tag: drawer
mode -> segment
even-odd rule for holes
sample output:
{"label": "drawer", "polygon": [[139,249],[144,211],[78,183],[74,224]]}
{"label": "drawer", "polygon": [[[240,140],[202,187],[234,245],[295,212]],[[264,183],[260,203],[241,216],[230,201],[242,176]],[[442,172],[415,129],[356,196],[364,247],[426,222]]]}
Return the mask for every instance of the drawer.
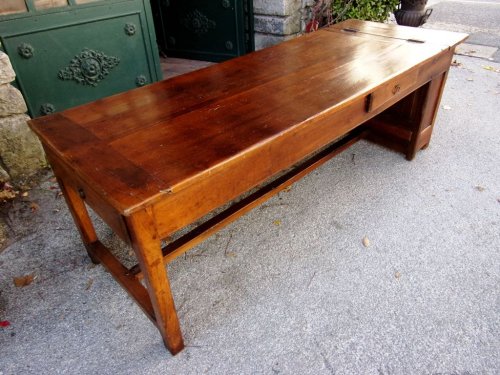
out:
{"label": "drawer", "polygon": [[366,112],[373,112],[387,103],[392,104],[396,101],[402,98],[416,85],[418,78],[418,69],[413,69],[413,70],[394,78],[378,87],[366,97]]}

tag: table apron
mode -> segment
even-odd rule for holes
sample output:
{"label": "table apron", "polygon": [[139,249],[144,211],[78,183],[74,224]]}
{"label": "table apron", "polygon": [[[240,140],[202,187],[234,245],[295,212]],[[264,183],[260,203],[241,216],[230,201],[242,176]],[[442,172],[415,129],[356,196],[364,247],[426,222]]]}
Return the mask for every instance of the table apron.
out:
{"label": "table apron", "polygon": [[344,106],[340,110],[317,117],[284,134],[256,150],[247,154],[244,158],[237,159],[224,169],[178,192],[174,192],[171,196],[154,204],[153,209],[159,235],[164,238],[201,218],[212,211],[261,184],[285,170],[375,116],[448,69],[452,51],[446,51],[420,66],[391,80],[393,83],[406,76],[411,77],[411,83],[370,111],[366,112],[366,97],[361,97]]}
{"label": "table apron", "polygon": [[66,187],[78,192],[80,196],[85,202],[97,215],[101,217],[106,224],[127,244],[131,243],[127,227],[123,215],[117,210],[113,206],[105,197],[94,189],[92,185],[87,182],[76,173],[60,158],[48,148],[44,147],[48,160],[57,177],[63,181]]}

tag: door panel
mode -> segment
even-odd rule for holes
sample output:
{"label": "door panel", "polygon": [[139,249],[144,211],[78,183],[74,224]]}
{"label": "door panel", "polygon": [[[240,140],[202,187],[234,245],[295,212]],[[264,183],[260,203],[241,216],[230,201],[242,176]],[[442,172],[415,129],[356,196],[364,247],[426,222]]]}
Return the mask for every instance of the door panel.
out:
{"label": "door panel", "polygon": [[194,0],[156,0],[155,7],[157,33],[164,34],[159,39],[160,47],[168,56],[207,60],[212,61],[221,61],[245,54],[253,50],[253,19],[250,1],[244,0],[216,0],[212,1]]}
{"label": "door panel", "polygon": [[140,0],[105,2],[100,1],[80,6],[59,8],[51,13],[41,13],[33,16],[26,12],[24,17],[0,22],[0,36],[3,48],[10,58],[17,75],[17,84],[25,97],[30,113],[34,117],[58,111],[147,84],[161,79],[161,73],[151,20],[147,4]]}

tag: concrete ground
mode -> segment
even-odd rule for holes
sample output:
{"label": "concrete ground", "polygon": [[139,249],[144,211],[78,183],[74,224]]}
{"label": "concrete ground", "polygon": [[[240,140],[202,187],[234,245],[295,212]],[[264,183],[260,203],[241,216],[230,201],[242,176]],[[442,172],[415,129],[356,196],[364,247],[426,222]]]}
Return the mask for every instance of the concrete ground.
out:
{"label": "concrete ground", "polygon": [[[0,254],[0,320],[11,324],[0,329],[0,374],[425,374],[500,374],[500,115],[500,63],[461,55],[451,69],[430,147],[409,163],[403,156],[362,141],[283,192],[169,265],[172,287],[187,348],[174,358],[165,350],[159,334],[147,318],[103,268],[90,264],[55,184],[48,175],[43,183],[14,205],[9,214],[9,223],[19,238]],[[107,243],[128,256],[127,252],[101,223],[97,228]],[[28,286],[16,287],[12,279],[29,274],[35,278]],[[370,246],[363,246],[363,237],[369,238]]]}
{"label": "concrete ground", "polygon": [[470,34],[469,38],[463,46],[456,50],[462,54],[486,58],[496,62],[500,62],[500,0],[428,0],[428,6],[434,10],[428,21],[423,27],[430,28],[464,32]]}

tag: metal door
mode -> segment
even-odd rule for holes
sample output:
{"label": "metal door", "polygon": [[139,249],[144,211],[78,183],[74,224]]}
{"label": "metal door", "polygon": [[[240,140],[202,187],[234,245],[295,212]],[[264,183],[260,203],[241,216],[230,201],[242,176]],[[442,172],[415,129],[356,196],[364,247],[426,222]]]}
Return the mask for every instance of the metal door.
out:
{"label": "metal door", "polygon": [[167,55],[173,57],[179,57],[212,61],[221,61],[245,54],[254,50],[253,32],[253,9],[252,0],[153,0],[152,3],[156,29],[160,49]]}
{"label": "metal door", "polygon": [[[30,114],[33,117],[58,111],[153,82],[162,78],[150,7],[148,0],[27,0],[26,11],[8,15],[0,16],[0,33],[1,47],[9,56],[17,75],[17,85],[21,90],[27,102]],[[37,3],[57,5],[49,8],[37,7]]]}

